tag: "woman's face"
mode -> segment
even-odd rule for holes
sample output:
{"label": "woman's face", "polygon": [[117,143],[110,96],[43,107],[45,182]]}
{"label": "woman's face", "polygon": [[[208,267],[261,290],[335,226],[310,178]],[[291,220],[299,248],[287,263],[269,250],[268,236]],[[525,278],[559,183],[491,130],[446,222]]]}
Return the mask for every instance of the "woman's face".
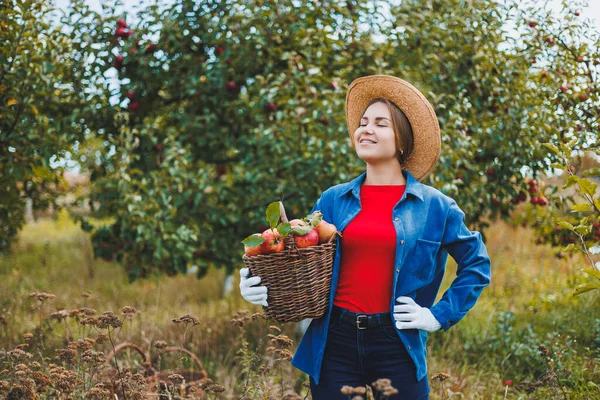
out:
{"label": "woman's face", "polygon": [[394,132],[392,126],[391,116],[388,107],[385,103],[378,102],[369,106],[365,111],[360,121],[360,125],[354,134],[354,144],[359,158],[368,163],[372,164],[389,161],[391,159],[397,159],[396,141]]}

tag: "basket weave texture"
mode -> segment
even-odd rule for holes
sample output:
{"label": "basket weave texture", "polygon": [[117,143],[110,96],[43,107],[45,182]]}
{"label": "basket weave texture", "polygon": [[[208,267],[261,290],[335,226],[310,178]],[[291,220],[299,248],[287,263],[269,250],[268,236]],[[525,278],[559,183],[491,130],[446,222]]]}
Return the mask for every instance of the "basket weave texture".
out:
{"label": "basket weave texture", "polygon": [[[261,276],[261,285],[267,286],[268,290],[267,307],[263,306],[264,312],[268,318],[278,322],[297,322],[307,318],[317,319],[324,315],[328,308],[334,255],[336,250],[336,233],[332,237],[329,242],[304,248],[298,248],[291,233],[285,239],[285,248],[283,252],[271,254],[266,254],[249,257],[244,254],[243,260],[251,276]],[[288,222],[283,206],[280,202],[280,218],[282,222]]]}

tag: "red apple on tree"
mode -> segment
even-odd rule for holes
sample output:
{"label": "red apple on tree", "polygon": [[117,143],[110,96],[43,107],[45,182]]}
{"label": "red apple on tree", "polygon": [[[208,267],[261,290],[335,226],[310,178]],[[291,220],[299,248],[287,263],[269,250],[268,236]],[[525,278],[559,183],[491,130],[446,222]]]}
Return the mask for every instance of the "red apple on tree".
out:
{"label": "red apple on tree", "polygon": [[157,48],[156,44],[152,43],[150,43],[146,45],[145,50],[145,54],[149,54],[153,53],[156,49]]}
{"label": "red apple on tree", "polygon": [[226,87],[229,92],[234,94],[238,92],[238,88],[236,83],[234,82],[236,81],[229,81],[226,83]]}
{"label": "red apple on tree", "polygon": [[118,55],[113,62],[113,66],[118,70],[119,70],[122,68],[123,64],[124,56],[122,55]]}
{"label": "red apple on tree", "polygon": [[117,23],[117,27],[124,28],[128,27],[126,22],[123,18],[119,18],[121,19],[118,19]]}

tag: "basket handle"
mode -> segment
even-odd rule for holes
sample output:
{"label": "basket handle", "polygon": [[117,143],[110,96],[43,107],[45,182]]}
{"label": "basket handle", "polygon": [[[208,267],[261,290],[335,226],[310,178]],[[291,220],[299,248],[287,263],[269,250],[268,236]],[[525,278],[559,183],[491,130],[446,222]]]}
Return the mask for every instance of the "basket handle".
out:
{"label": "basket handle", "polygon": [[289,221],[286,214],[282,201],[279,201],[280,214],[280,218],[281,222],[289,222]]}

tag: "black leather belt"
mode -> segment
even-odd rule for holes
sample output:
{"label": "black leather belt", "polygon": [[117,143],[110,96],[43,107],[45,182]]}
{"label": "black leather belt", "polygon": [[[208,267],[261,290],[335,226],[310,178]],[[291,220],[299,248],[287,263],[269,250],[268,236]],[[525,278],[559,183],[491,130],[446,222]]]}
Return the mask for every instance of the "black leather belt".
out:
{"label": "black leather belt", "polygon": [[364,314],[356,313],[348,310],[344,310],[334,305],[332,311],[331,318],[339,318],[342,313],[341,320],[353,325],[359,329],[363,329],[374,328],[383,325],[393,325],[392,318],[390,313]]}

